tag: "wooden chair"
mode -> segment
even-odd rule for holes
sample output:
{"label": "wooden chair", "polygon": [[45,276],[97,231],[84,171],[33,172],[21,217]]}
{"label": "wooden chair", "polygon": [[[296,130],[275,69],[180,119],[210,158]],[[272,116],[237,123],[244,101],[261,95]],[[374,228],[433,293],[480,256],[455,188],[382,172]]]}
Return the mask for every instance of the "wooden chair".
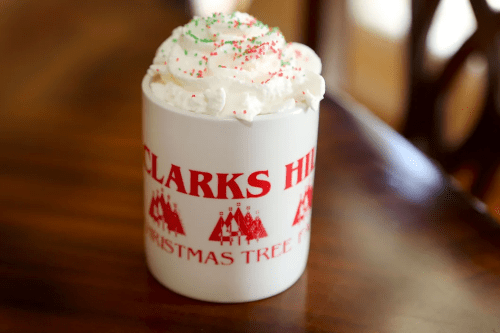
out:
{"label": "wooden chair", "polygon": [[[500,14],[491,10],[485,0],[470,0],[477,22],[477,29],[474,33],[446,63],[443,71],[436,77],[428,76],[424,69],[424,54],[426,39],[439,0],[412,0],[412,26],[409,38],[410,74],[408,113],[405,126],[402,132],[410,141],[424,142],[423,148],[428,155],[439,162],[450,173],[457,170],[464,162],[474,161],[479,167],[471,188],[471,193],[476,196],[482,198],[486,193],[500,164],[500,88],[499,83],[500,65]],[[440,125],[443,110],[441,106],[442,98],[449,88],[450,84],[460,68],[472,52],[479,52],[486,57],[488,65],[488,83],[482,115],[472,133],[458,149],[451,151],[445,147],[443,139],[443,130]]]}

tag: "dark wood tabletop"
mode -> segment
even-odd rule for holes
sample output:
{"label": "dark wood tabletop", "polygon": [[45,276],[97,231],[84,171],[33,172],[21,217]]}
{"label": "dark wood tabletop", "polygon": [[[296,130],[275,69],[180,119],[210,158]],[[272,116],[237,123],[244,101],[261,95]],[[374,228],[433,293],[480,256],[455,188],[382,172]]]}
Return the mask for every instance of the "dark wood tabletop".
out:
{"label": "dark wood tabletop", "polygon": [[178,26],[189,20],[180,5],[163,2],[127,2],[115,7],[105,2],[77,3],[53,0],[44,2],[26,1],[0,1],[0,170],[0,332],[413,332],[500,332],[500,227],[481,204],[456,188],[442,171],[397,133],[343,96],[332,96],[322,102],[316,168],[309,261],[305,273],[295,285],[279,295],[259,301],[239,304],[216,304],[192,300],[176,294],[161,286],[146,269],[143,245],[141,106],[141,81],[158,45]]}

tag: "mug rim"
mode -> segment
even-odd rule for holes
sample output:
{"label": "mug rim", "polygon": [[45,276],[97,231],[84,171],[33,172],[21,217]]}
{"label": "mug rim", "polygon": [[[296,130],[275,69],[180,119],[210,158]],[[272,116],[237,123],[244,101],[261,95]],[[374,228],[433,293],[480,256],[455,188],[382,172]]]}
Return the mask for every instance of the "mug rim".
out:
{"label": "mug rim", "polygon": [[187,117],[213,121],[236,122],[255,123],[275,120],[306,112],[315,112],[314,110],[308,107],[307,108],[301,107],[297,107],[279,113],[263,114],[257,114],[251,122],[231,116],[219,116],[201,113],[197,113],[193,111],[185,110],[163,101],[159,100],[152,91],[149,84],[152,77],[147,73],[142,80],[142,91],[144,96],[151,102],[165,110],[174,112]]}

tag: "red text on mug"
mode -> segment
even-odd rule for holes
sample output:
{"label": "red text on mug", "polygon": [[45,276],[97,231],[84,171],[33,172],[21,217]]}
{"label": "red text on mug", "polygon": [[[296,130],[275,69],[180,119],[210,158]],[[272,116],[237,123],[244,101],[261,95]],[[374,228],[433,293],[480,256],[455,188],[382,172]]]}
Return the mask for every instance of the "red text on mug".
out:
{"label": "red text on mug", "polygon": [[[260,170],[250,173],[246,179],[246,186],[241,188],[236,180],[242,176],[244,177],[244,173],[213,173],[189,169],[189,176],[186,180],[190,180],[186,188],[185,176],[183,178],[181,167],[173,164],[171,164],[167,174],[164,170],[158,170],[158,155],[155,154],[144,144],[145,158],[145,170],[155,181],[168,188],[174,186],[177,192],[193,196],[216,199],[233,199],[256,198],[264,196],[270,192],[271,188],[271,184],[269,180],[269,170]],[[232,197],[228,197],[228,189],[231,191]]]}

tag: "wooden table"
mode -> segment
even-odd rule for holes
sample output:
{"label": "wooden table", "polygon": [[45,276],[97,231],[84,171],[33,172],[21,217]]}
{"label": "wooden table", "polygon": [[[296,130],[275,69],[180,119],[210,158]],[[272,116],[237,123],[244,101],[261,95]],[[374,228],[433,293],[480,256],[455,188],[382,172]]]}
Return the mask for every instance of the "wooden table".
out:
{"label": "wooden table", "polygon": [[278,296],[255,302],[234,305],[205,303],[182,297],[164,288],[150,275],[145,264],[143,242],[141,107],[140,83],[157,47],[173,28],[188,21],[179,5],[152,2],[146,7],[129,2],[118,8],[105,2],[76,4],[53,0],[42,2],[0,2],[0,59],[1,63],[0,104],[0,332],[380,332],[500,332],[500,227],[480,206],[450,184],[446,176],[406,140],[341,96],[322,102],[313,207],[310,256],[306,272],[294,286]]}

